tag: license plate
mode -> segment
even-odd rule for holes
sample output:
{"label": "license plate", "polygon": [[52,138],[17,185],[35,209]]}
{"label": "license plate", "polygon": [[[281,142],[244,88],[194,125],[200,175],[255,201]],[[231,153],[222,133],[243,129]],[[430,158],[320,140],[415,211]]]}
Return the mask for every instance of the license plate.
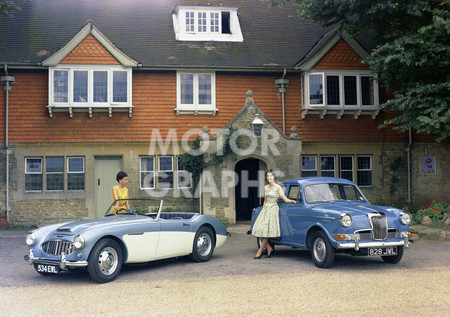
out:
{"label": "license plate", "polygon": [[397,248],[395,247],[386,247],[384,248],[368,248],[368,256],[388,256],[393,255],[391,256],[397,255]]}
{"label": "license plate", "polygon": [[53,265],[35,264],[36,271],[41,273],[56,274],[60,272],[60,270],[59,266]]}

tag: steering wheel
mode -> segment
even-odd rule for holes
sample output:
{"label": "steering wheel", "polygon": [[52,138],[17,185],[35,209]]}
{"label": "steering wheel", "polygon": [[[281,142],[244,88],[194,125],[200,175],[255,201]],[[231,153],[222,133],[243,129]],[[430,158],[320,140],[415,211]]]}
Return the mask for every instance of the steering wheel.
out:
{"label": "steering wheel", "polygon": [[119,210],[116,210],[116,214],[117,214],[121,211],[126,211],[124,212],[128,213],[128,209],[124,208],[120,208]]}

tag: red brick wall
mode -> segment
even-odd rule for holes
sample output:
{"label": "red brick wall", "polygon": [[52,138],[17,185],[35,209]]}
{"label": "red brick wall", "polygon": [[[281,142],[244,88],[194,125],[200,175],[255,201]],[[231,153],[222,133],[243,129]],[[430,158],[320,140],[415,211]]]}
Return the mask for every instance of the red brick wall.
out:
{"label": "red brick wall", "polygon": [[[153,128],[158,128],[164,138],[169,129],[176,128],[180,138],[188,129],[201,129],[205,125],[211,129],[224,127],[245,104],[247,90],[254,91],[254,99],[259,108],[282,130],[281,97],[273,83],[277,76],[266,76],[237,74],[231,75],[216,74],[216,103],[219,110],[216,116],[208,115],[176,115],[174,111],[176,104],[176,73],[141,73],[133,74],[133,117],[129,119],[127,113],[114,112],[111,119],[107,113],[93,113],[93,118],[89,118],[87,112],[74,113],[73,118],[69,118],[68,112],[53,113],[53,118],[49,118],[47,109],[48,101],[48,73],[10,73],[17,78],[10,94],[9,129],[9,141],[13,143],[44,142],[148,142]],[[378,125],[382,123],[387,114],[380,113],[374,121],[368,116],[362,115],[356,120],[350,115],[344,115],[340,120],[334,115],[327,115],[321,120],[318,115],[307,115],[306,120],[301,120],[300,78],[289,77],[290,83],[285,96],[286,120],[286,131],[289,136],[291,126],[297,126],[299,136],[303,137],[305,142],[359,142],[406,141],[408,136],[389,129],[378,129]],[[5,100],[3,91],[0,98],[0,140],[4,141],[4,118]]]}

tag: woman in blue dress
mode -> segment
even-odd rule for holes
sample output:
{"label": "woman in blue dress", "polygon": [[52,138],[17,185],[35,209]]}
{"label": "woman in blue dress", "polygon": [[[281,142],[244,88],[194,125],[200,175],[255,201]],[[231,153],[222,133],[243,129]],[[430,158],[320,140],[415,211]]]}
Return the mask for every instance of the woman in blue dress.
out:
{"label": "woman in blue dress", "polygon": [[261,239],[260,247],[258,250],[254,259],[261,259],[264,249],[267,248],[267,257],[271,257],[273,249],[268,242],[269,238],[281,237],[280,229],[278,199],[281,198],[288,203],[295,203],[297,202],[286,197],[280,185],[276,184],[274,175],[272,169],[265,172],[265,177],[268,184],[264,187],[265,191],[265,198],[263,208],[260,213],[253,226],[252,235]]}

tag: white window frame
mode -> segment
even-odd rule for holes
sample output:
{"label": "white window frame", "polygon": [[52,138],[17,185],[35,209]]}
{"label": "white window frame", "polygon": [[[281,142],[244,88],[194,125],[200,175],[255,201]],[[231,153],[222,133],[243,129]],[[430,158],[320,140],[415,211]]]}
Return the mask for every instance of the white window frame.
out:
{"label": "white window frame", "polygon": [[[63,192],[64,190],[65,177],[64,176],[64,157],[62,156],[46,156],[45,159],[45,184],[46,192]],[[49,185],[48,180],[48,176],[49,174],[53,175],[58,174],[63,174],[62,189],[49,189],[48,187]],[[48,166],[48,162],[47,164],[49,158],[59,158],[61,159],[63,164],[62,171],[60,172],[48,172],[47,170]]]}
{"label": "white window frame", "polygon": [[[373,160],[371,155],[357,155],[356,158],[356,167],[355,165],[356,173],[356,180],[358,184],[357,185],[361,187],[369,187],[373,186]],[[358,173],[361,172],[369,172],[367,171],[371,172],[371,183],[366,185],[360,185],[358,182]],[[368,169],[359,169],[358,164],[358,158],[369,158],[370,166]]]}
{"label": "white window frame", "polygon": [[[69,110],[71,117],[73,112],[78,110],[76,109],[84,109],[90,112],[90,116],[92,116],[92,111],[98,109],[104,109],[109,110],[111,116],[112,110],[126,108],[130,113],[131,118],[132,100],[132,72],[131,68],[126,68],[121,66],[101,65],[74,65],[64,64],[49,68],[49,112],[51,117],[53,111]],[[54,102],[54,71],[68,71],[68,102]],[[74,71],[88,71],[88,100],[85,102],[74,102]],[[116,71],[121,71],[126,72],[127,78],[127,100],[124,102],[113,102],[113,73]],[[107,102],[94,102],[94,71],[107,71]]]}
{"label": "white window frame", "polygon": [[[336,157],[333,155],[320,155],[320,176],[325,177],[335,177],[336,173]],[[326,158],[324,157],[329,158],[333,158],[333,168],[332,170],[322,169],[322,163],[321,165],[322,158]],[[322,173],[325,172],[333,172],[333,176],[323,176]]]}
{"label": "white window frame", "polygon": [[[66,167],[67,179],[66,183],[67,185],[67,191],[84,191],[85,189],[86,180],[85,171],[85,159],[84,157],[76,156],[70,156],[66,158],[66,162],[67,168]],[[83,174],[84,182],[84,184],[83,189],[69,189],[69,178],[70,174]],[[69,161],[72,159],[82,159],[82,171],[71,171],[70,169],[70,165]]]}
{"label": "white window frame", "polygon": [[[340,71],[328,70],[319,72],[315,71],[305,73],[305,83],[304,87],[305,91],[304,97],[305,106],[308,108],[324,107],[328,109],[368,109],[377,108],[379,104],[379,100],[377,76],[370,71],[350,71],[342,70]],[[323,99],[323,104],[310,104],[310,75],[322,75]],[[339,83],[340,105],[328,105],[327,102],[327,76],[339,76]],[[357,105],[345,105],[344,78],[346,76],[356,76],[357,101]],[[361,77],[373,77],[373,97],[374,105],[362,105]]]}
{"label": "white window frame", "polygon": [[[354,173],[355,167],[355,162],[354,155],[340,155],[339,158],[339,177],[343,179],[342,172],[350,172],[352,173],[352,177],[351,181],[353,182],[355,178],[355,171]],[[351,158],[352,163],[352,167],[351,169],[347,169],[343,170],[341,164],[341,158],[345,158],[343,157],[347,158]]]}
{"label": "white window frame", "polygon": [[[150,189],[155,189],[156,183],[156,168],[155,170],[156,164],[156,156],[142,156],[141,155],[139,165],[140,163],[140,181],[139,179],[140,188],[141,190]],[[142,179],[143,173],[147,173],[149,172],[153,173],[153,187],[143,187],[142,184]],[[153,158],[153,170],[143,170],[142,159],[146,159],[147,158]]]}
{"label": "white window frame", "polygon": [[[175,186],[175,182],[174,163],[174,157],[169,155],[165,155],[163,156],[158,156],[158,166],[157,175],[158,185],[157,185],[159,189],[173,189]],[[159,181],[160,179],[160,174],[163,173],[172,173],[172,182],[171,187],[161,187],[161,185]],[[161,159],[163,158],[170,158],[171,160],[171,169],[161,169]]]}
{"label": "white window frame", "polygon": [[[24,169],[25,173],[25,191],[28,192],[42,192],[44,188],[43,169],[43,157],[26,157],[25,160],[25,165]],[[28,175],[28,174],[32,175],[36,175],[37,174],[41,175],[41,189],[39,190],[27,190],[26,187],[26,175]],[[40,161],[40,172],[32,172],[28,171],[28,165],[27,163],[29,159],[39,159]]]}
{"label": "white window frame", "polygon": [[[238,13],[239,7],[235,6],[217,6],[185,5],[177,5],[173,12],[172,16],[174,31],[176,40],[183,41],[212,41],[235,42],[243,42],[243,37],[239,21]],[[224,11],[229,14],[229,33],[222,33],[222,19]],[[206,13],[206,32],[199,31],[199,13]],[[194,13],[194,28],[187,28],[186,17],[187,12],[188,14]],[[218,14],[217,22],[218,32],[212,31],[212,26],[216,25],[211,23],[212,19],[216,20],[210,15],[212,14]],[[189,26],[193,26],[190,23]]]}
{"label": "white window frame", "polygon": [[[173,110],[175,110],[177,114],[187,113],[188,114],[215,114],[218,110],[216,107],[216,87],[215,72],[195,72],[177,71],[177,107]],[[211,104],[199,104],[199,90],[198,75],[206,74],[211,75]],[[181,76],[185,74],[193,75],[193,104],[181,104]]]}
{"label": "white window frame", "polygon": [[[317,159],[317,155],[314,155],[306,154],[301,156],[302,163],[302,177],[304,177],[306,176],[303,176],[303,172],[315,172],[315,176],[317,176],[317,164],[318,166]],[[303,158],[306,157],[313,157],[314,159],[314,169],[307,169],[303,168]]]}

